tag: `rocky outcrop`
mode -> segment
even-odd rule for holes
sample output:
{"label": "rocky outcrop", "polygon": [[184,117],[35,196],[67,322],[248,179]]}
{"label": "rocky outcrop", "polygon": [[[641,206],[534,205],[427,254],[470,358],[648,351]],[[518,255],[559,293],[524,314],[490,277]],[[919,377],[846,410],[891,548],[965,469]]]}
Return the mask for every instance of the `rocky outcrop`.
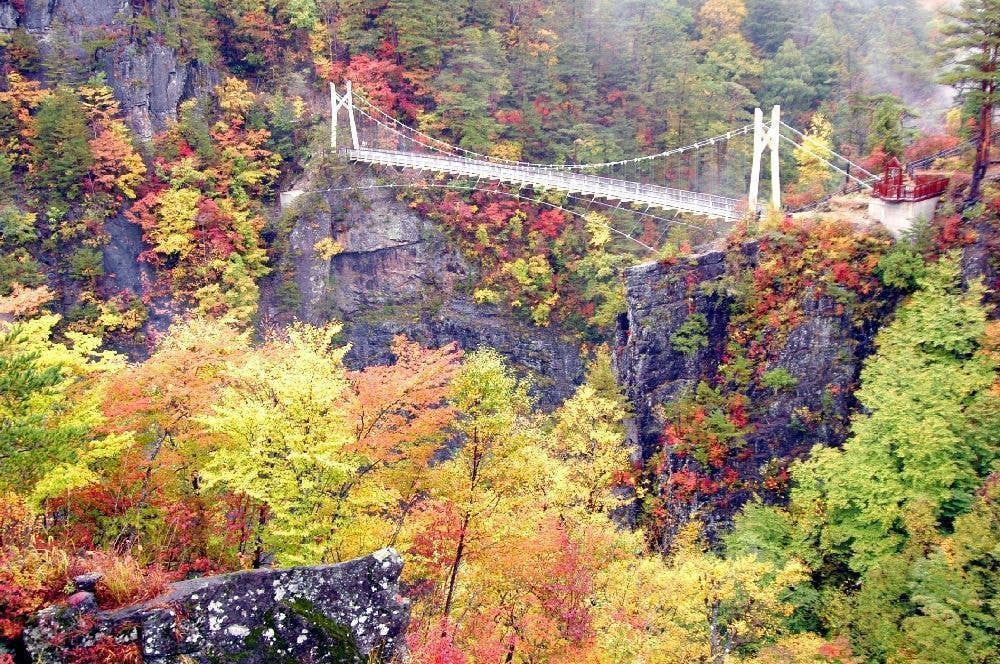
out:
{"label": "rocky outcrop", "polygon": [[208,97],[210,91],[221,82],[218,70],[194,61],[182,61],[174,50],[151,39],[142,44],[126,41],[103,53],[99,59],[130,126],[140,138],[147,140],[166,127],[168,121],[176,119],[178,106],[183,99]]}
{"label": "rocky outcrop", "polygon": [[[316,325],[333,320],[343,321],[345,340],[353,345],[345,360],[354,368],[391,362],[391,338],[401,334],[432,348],[456,341],[465,350],[494,347],[533,380],[542,406],[553,406],[568,397],[583,378],[584,364],[577,345],[554,328],[539,328],[520,321],[498,307],[476,304],[468,294],[476,278],[474,269],[433,223],[396,199],[397,190],[389,188],[302,195],[287,212],[294,217],[283,267],[278,272],[288,272],[298,299],[294,309],[298,318]],[[340,172],[322,180],[325,186],[302,186],[303,189],[343,188],[350,173]],[[341,250],[327,259],[317,247],[332,239]],[[278,292],[264,305],[274,314],[280,307]],[[373,180],[363,179],[356,183],[359,187],[374,184]]]}
{"label": "rocky outcrop", "polygon": [[122,215],[118,215],[105,220],[105,227],[109,240],[102,248],[105,276],[102,282],[102,287],[109,292],[127,291],[137,295],[141,294],[143,277],[151,281],[153,277],[151,268],[147,264],[140,262],[139,257],[144,248],[141,229]]}
{"label": "rocky outcrop", "polygon": [[969,231],[974,239],[963,247],[961,264],[963,281],[967,284],[980,279],[987,290],[986,301],[990,309],[991,318],[1000,318],[1000,221],[995,214],[987,212],[969,223]]}
{"label": "rocky outcrop", "polygon": [[144,604],[113,611],[99,611],[84,579],[78,584],[82,588],[63,605],[42,610],[25,633],[25,643],[33,661],[45,663],[69,663],[99,652],[112,659],[86,659],[92,661],[139,661],[155,664],[234,661],[250,664],[277,662],[324,662],[337,663],[390,661],[402,656],[409,613],[409,603],[398,595],[398,581],[403,561],[393,549],[387,549],[342,564],[274,570],[264,569],[200,578],[173,584],[168,593]]}
{"label": "rocky outcrop", "polygon": [[[706,251],[671,264],[657,263],[638,266],[626,272],[627,312],[620,317],[617,337],[616,368],[620,381],[635,409],[630,436],[647,459],[662,448],[664,426],[662,406],[675,400],[702,380],[715,384],[730,338],[730,310],[735,301],[726,288],[727,256],[723,251]],[[871,301],[877,313],[872,320],[859,327],[847,309],[828,297],[802,293],[799,323],[789,330],[778,348],[769,348],[767,370],[786,369],[794,384],[777,390],[752,381],[747,390],[751,431],[747,438],[743,457],[735,464],[741,480],[725,494],[712,497],[716,508],[706,517],[710,529],[726,520],[760,485],[762,467],[775,460],[785,466],[790,459],[804,456],[814,444],[840,445],[846,435],[848,419],[855,404],[852,395],[864,358],[871,352],[874,335],[882,318],[891,310],[896,297],[882,292],[883,301]],[[691,316],[704,315],[706,344],[690,355],[675,347],[675,333]],[[757,245],[751,241],[742,247],[741,270],[754,270],[759,261]],[[691,460],[670,456],[666,462],[667,474]]]}
{"label": "rocky outcrop", "polygon": [[534,327],[512,320],[510,315],[494,307],[481,306],[456,295],[432,311],[416,312],[410,316],[397,313],[349,321],[345,326],[345,333],[352,347],[346,359],[348,363],[359,367],[393,362],[389,349],[393,337],[401,334],[432,348],[455,342],[463,349],[493,348],[503,355],[530,380],[539,405],[546,408],[555,407],[571,395],[584,376],[584,362],[577,347],[551,330]]}
{"label": "rocky outcrop", "polygon": [[[692,284],[711,283],[722,276],[726,269],[724,252],[714,251],[690,257],[681,264],[650,263],[629,269],[626,273],[626,290],[627,312],[619,317],[615,362],[620,384],[633,405],[635,414],[631,434],[645,457],[651,456],[659,442],[662,424],[656,414],[659,405],[672,400],[695,383],[700,377],[711,375],[720,362],[729,318],[729,299],[721,294],[708,294],[702,289],[691,289]],[[704,314],[708,323],[708,345],[691,356],[675,350],[671,338],[692,313]]]}
{"label": "rocky outcrop", "polygon": [[0,3],[0,29],[24,28],[36,37],[43,52],[50,52],[57,47],[62,50],[57,57],[76,61],[76,67],[93,57],[92,63],[106,74],[129,124],[140,138],[149,139],[176,116],[178,105],[184,99],[202,96],[219,82],[219,73],[212,65],[185,58],[155,35],[144,34],[133,24],[134,6],[127,0],[25,0],[23,13],[18,13],[10,3]]}

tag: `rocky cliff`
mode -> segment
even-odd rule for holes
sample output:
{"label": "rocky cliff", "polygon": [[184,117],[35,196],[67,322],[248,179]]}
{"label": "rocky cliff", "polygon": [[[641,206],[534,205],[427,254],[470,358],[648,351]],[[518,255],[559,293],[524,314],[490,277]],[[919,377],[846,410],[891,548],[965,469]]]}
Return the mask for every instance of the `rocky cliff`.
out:
{"label": "rocky cliff", "polygon": [[[358,193],[332,191],[303,197],[295,204],[285,252],[272,246],[279,274],[262,306],[263,320],[283,322],[293,317],[313,323],[343,320],[345,338],[353,347],[347,361],[356,367],[389,361],[391,337],[401,333],[432,347],[456,341],[462,348],[495,347],[535,381],[544,406],[553,405],[568,397],[584,373],[578,344],[557,328],[539,328],[520,322],[499,307],[477,304],[470,296],[475,271],[432,223],[397,200],[395,189],[377,189]],[[12,4],[0,1],[0,29],[26,29],[49,59],[75,61],[80,70],[103,70],[134,133],[147,140],[177,117],[178,107],[184,100],[208,98],[221,73],[163,35],[151,34],[139,17],[170,8],[153,1],[138,12],[127,0],[26,0],[20,13]],[[127,291],[139,296],[156,275],[138,257],[144,249],[139,228],[120,215],[107,221],[109,240],[103,247],[105,276],[101,285],[106,292]],[[161,333],[183,308],[160,296],[150,301],[150,326]],[[298,186],[307,189],[333,190],[355,174],[319,169]],[[316,250],[316,243],[325,238],[337,241],[342,251],[332,257]]]}
{"label": "rocky cliff", "polygon": [[[732,298],[711,287],[726,275],[726,252],[711,251],[689,257],[678,265],[646,264],[630,269],[626,274],[628,310],[620,319],[618,366],[620,381],[636,409],[636,440],[648,456],[660,439],[663,424],[656,415],[657,406],[674,399],[699,380],[716,375],[726,347]],[[799,427],[791,427],[790,414],[804,407],[825,413],[820,427],[813,430],[808,438],[831,445],[842,443],[845,421],[851,406],[850,389],[870,348],[877,324],[857,329],[848,314],[829,297],[805,298],[801,311],[804,320],[790,332],[768,369],[786,368],[797,384],[788,390],[753,389],[748,396],[764,410],[765,419],[756,423],[755,448],[763,453],[756,461],[769,458],[761,444],[770,439],[787,451],[788,444],[803,439]],[[676,349],[671,339],[692,312],[703,314],[708,321],[707,346],[690,356]],[[748,256],[756,261],[756,248],[752,245],[745,248]]]}
{"label": "rocky cliff", "polygon": [[[271,317],[280,317],[282,309],[307,322],[318,324],[334,320],[344,321],[344,339],[353,345],[346,362],[356,367],[389,362],[392,337],[402,334],[434,348],[455,341],[466,351],[486,346],[496,349],[533,380],[542,405],[555,406],[570,395],[583,376],[583,362],[577,342],[556,327],[540,328],[519,321],[498,307],[473,302],[470,286],[475,283],[475,269],[449,242],[436,225],[396,199],[397,189],[359,189],[351,192],[335,191],[301,195],[287,211],[289,229],[288,247],[277,272],[285,282],[273,284],[265,307]],[[327,174],[316,185],[302,184],[304,189],[341,189],[351,173]],[[336,242],[335,254],[316,250],[328,241]],[[364,178],[355,183],[361,188],[375,184],[374,180]]]}
{"label": "rocky cliff", "polygon": [[80,590],[63,605],[42,610],[24,636],[32,662],[52,663],[86,661],[167,663],[236,661],[248,663],[291,662],[336,663],[390,661],[402,654],[410,604],[399,596],[398,582],[403,560],[390,548],[366,557],[335,565],[272,570],[262,569],[194,579],[172,585],[168,593],[144,604],[111,611],[97,611],[90,584],[95,579],[78,579]]}
{"label": "rocky cliff", "polygon": [[[663,497],[659,508],[668,513],[665,537],[682,522],[696,515],[704,518],[711,532],[753,494],[779,500],[785,488],[780,481],[790,459],[803,457],[814,444],[837,445],[843,441],[854,402],[851,396],[865,356],[871,352],[874,334],[895,303],[898,294],[876,288],[858,296],[852,307],[813,286],[796,293],[786,332],[769,338],[762,334],[774,312],[760,313],[752,331],[745,328],[747,295],[733,288],[734,281],[760,273],[759,266],[774,263],[774,247],[762,249],[759,242],[749,241],[728,250],[711,250],[669,263],[652,263],[631,268],[626,274],[628,311],[620,317],[617,338],[616,368],[621,383],[635,410],[630,436],[646,461],[647,479]],[[743,432],[728,456],[700,458],[683,439],[679,423],[666,437],[667,411],[680,400],[691,399],[699,382],[715,388],[730,405],[720,408],[734,429]],[[693,317],[705,321],[695,350],[678,343],[678,335]],[[741,366],[737,356],[747,344],[757,359],[747,381],[732,381],[732,372]],[[781,377],[780,386],[761,378],[768,375]],[[711,412],[712,406],[696,400],[699,409]],[[697,418],[693,429],[708,430]],[[864,308],[868,315],[857,316],[858,308]],[[771,342],[750,341],[767,337]]]}
{"label": "rocky cliff", "polygon": [[104,72],[119,101],[128,122],[139,137],[149,140],[156,131],[163,129],[168,120],[176,118],[178,104],[184,99],[206,95],[219,81],[219,73],[213,66],[199,62],[144,31],[133,19],[133,6],[128,0],[24,0],[22,13],[9,2],[0,2],[0,29],[23,28],[36,37],[43,52],[66,61],[63,66],[85,70],[94,67]]}

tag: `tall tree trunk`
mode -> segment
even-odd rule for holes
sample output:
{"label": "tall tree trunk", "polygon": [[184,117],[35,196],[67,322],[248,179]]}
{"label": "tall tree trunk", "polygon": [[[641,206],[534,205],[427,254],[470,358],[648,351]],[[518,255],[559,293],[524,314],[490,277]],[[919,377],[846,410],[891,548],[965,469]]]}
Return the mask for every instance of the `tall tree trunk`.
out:
{"label": "tall tree trunk", "polygon": [[464,517],[453,563],[449,574],[448,587],[443,613],[446,620],[450,617],[457,575],[464,551],[466,533],[471,515],[467,513]]}
{"label": "tall tree trunk", "polygon": [[710,656],[713,664],[724,664],[725,660],[726,650],[722,644],[722,636],[720,632],[719,618],[718,614],[719,608],[719,600],[711,602],[709,623],[710,631],[709,635],[710,647]]}
{"label": "tall tree trunk", "polygon": [[969,189],[965,202],[965,208],[970,206],[979,201],[982,181],[985,177],[990,160],[993,107],[991,103],[984,103],[981,109],[979,123],[981,131],[977,141],[976,157]]}
{"label": "tall tree trunk", "polygon": [[[979,128],[980,132],[977,141],[976,157],[968,193],[964,202],[963,208],[967,208],[979,201],[981,193],[981,184],[986,174],[990,161],[990,153],[992,138],[995,84],[992,74],[981,82],[981,90],[983,97],[980,109]],[[996,70],[996,54],[991,52],[985,74],[991,74]],[[989,51],[990,46],[984,46],[984,50]]]}
{"label": "tall tree trunk", "polygon": [[[469,510],[464,513],[454,560],[449,573],[448,588],[443,613],[446,625],[451,613],[457,576],[464,552],[466,537],[472,514]],[[480,448],[480,441],[477,428],[472,434],[470,442],[473,450],[471,463],[469,492],[472,497],[475,493],[477,486],[479,466],[482,459],[482,454]]]}
{"label": "tall tree trunk", "polygon": [[259,507],[257,516],[259,525],[257,529],[252,567],[256,569],[263,567],[264,561],[264,550],[262,533],[264,525],[267,519],[267,506],[262,504]]}

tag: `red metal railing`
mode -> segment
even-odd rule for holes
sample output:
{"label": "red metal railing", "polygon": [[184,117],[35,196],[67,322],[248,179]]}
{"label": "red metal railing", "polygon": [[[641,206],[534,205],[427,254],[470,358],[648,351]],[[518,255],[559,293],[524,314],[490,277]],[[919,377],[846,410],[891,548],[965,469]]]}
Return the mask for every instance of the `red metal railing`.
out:
{"label": "red metal railing", "polygon": [[874,194],[883,200],[916,202],[942,195],[946,190],[950,179],[936,176],[917,174],[914,182],[905,182],[901,184],[897,184],[881,181],[874,184]]}

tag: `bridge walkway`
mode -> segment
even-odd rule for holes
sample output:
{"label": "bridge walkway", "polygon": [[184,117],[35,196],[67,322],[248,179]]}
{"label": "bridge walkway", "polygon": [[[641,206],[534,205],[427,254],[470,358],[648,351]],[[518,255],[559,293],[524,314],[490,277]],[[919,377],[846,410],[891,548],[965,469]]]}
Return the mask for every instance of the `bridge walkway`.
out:
{"label": "bridge walkway", "polygon": [[566,171],[555,168],[489,161],[448,155],[433,155],[402,151],[363,148],[346,150],[347,159],[358,162],[428,171],[566,192],[577,195],[703,215],[708,217],[734,221],[743,216],[747,204],[742,200],[655,185]]}

